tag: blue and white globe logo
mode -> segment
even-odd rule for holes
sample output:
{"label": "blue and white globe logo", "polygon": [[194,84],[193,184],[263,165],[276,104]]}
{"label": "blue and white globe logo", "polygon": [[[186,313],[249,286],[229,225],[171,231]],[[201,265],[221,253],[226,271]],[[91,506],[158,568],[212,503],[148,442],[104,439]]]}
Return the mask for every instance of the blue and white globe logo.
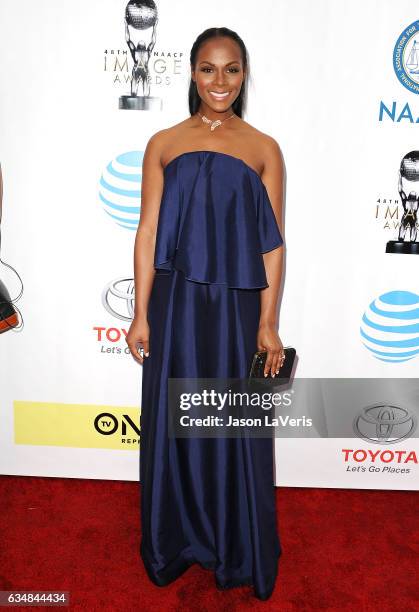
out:
{"label": "blue and white globe logo", "polygon": [[419,352],[419,295],[408,291],[391,291],[380,296],[371,303],[363,316],[360,331],[363,343],[370,352],[378,359],[386,362],[397,363],[412,360]]}
{"label": "blue and white globe logo", "polygon": [[400,35],[396,42],[393,53],[393,66],[397,77],[403,86],[413,93],[419,94],[419,19],[408,26]]}
{"label": "blue and white globe logo", "polygon": [[122,227],[129,230],[136,231],[139,222],[141,203],[141,192],[142,166],[144,153],[139,151],[130,151],[119,155],[108,164],[101,177],[100,182],[99,195],[103,208],[113,221]]}

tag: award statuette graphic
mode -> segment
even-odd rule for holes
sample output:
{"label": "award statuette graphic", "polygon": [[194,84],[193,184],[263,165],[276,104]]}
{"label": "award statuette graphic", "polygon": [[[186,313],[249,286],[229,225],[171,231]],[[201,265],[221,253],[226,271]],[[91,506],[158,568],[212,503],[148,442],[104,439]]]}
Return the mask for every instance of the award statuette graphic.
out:
{"label": "award statuette graphic", "polygon": [[[161,98],[150,96],[149,67],[149,60],[156,41],[156,28],[158,20],[156,3],[152,0],[133,1],[129,0],[125,10],[125,36],[134,64],[132,69],[131,84],[131,94],[119,96],[119,108],[131,110],[161,110],[162,106]],[[142,95],[137,95],[140,82]]]}
{"label": "award statuette graphic", "polygon": [[[386,253],[407,254],[419,254],[419,243],[417,239],[418,210],[419,196],[419,151],[412,151],[403,157],[400,166],[398,188],[404,211],[400,223],[398,240],[394,240],[387,242],[386,249]],[[405,240],[407,232],[410,240]]]}

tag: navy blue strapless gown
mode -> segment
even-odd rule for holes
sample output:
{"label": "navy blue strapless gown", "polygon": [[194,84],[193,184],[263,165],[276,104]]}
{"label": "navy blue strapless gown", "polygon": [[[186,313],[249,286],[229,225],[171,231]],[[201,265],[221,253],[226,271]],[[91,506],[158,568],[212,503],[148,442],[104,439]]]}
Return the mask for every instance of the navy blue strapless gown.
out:
{"label": "navy blue strapless gown", "polygon": [[169,438],[167,430],[167,381],[168,377],[247,378],[255,349],[260,313],[260,288],[268,287],[262,254],[280,246],[283,242],[265,186],[256,171],[239,158],[215,151],[190,151],[175,157],[164,169],[164,187],[159,215],[154,262],[156,271],[149,302],[150,356],[144,360],[142,387],[140,465],[142,535],[141,554],[148,576],[158,586],[168,585],[195,563],[214,571],[216,586],[221,589],[252,584],[257,598],[266,599],[273,593],[281,550],[276,521],[272,438]]}

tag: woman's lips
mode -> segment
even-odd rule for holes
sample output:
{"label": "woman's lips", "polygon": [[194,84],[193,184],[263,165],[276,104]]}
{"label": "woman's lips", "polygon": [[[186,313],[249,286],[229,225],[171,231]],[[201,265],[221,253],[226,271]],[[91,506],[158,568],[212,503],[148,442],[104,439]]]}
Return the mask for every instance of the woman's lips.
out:
{"label": "woman's lips", "polygon": [[229,96],[230,92],[218,93],[213,91],[209,91],[210,95],[217,100],[223,100],[227,97]]}

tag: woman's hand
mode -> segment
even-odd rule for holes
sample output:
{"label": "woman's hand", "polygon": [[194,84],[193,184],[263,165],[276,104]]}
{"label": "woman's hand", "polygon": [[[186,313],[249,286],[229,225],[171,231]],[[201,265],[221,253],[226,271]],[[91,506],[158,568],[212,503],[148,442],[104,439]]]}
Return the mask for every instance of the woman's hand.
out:
{"label": "woman's hand", "polygon": [[139,352],[139,348],[143,348],[145,357],[149,357],[149,337],[150,333],[148,321],[145,317],[134,317],[127,334],[126,341],[131,353],[135,360],[142,364],[143,364],[144,359]]}
{"label": "woman's hand", "polygon": [[257,343],[258,351],[268,350],[268,352],[264,370],[264,374],[266,377],[270,373],[272,377],[278,372],[283,363],[285,356],[283,345],[280,339],[275,324],[261,323],[258,330],[257,337]]}

